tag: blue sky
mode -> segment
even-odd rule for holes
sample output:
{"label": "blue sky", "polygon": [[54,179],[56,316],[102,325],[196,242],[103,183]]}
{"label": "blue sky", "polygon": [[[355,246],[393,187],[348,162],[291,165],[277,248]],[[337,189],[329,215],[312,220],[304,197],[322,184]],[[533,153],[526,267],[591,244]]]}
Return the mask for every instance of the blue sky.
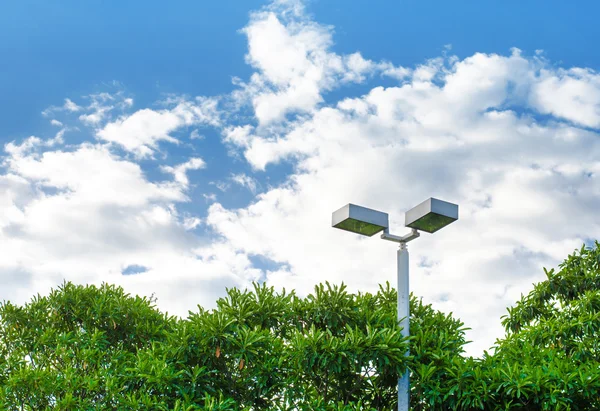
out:
{"label": "blue sky", "polygon": [[245,286],[255,279],[306,293],[319,281],[347,282],[352,290],[376,290],[378,283],[394,280],[393,248],[374,239],[356,238],[329,228],[330,212],[351,201],[389,212],[396,231],[401,234],[403,212],[431,195],[461,204],[460,223],[411,244],[414,272],[410,277],[413,291],[442,310],[455,312],[471,329],[471,353],[478,354],[501,335],[499,315],[536,281],[544,280],[542,266],[553,267],[572,250],[600,235],[600,227],[593,213],[599,202],[600,56],[593,43],[600,35],[595,19],[600,7],[596,2],[530,1],[477,2],[332,0],[326,1],[117,2],[68,0],[57,3],[12,0],[0,6],[0,109],[3,115],[0,124],[0,245],[6,251],[0,261],[1,297],[21,302],[67,279],[81,283],[111,281],[139,294],[156,294],[161,308],[183,315],[199,303],[209,308],[228,286]]}
{"label": "blue sky", "polygon": [[[0,136],[24,137],[45,127],[47,123],[38,112],[63,99],[106,90],[108,84],[118,80],[142,104],[151,104],[163,93],[179,93],[193,95],[215,95],[230,92],[232,76],[247,77],[252,71],[245,63],[246,39],[239,31],[247,22],[249,12],[263,6],[267,2],[230,0],[207,2],[183,0],[173,4],[153,0],[120,2],[66,0],[58,3],[25,0],[17,1],[9,0],[3,4],[0,16],[0,49],[3,59],[0,87],[5,97],[0,102],[4,120],[0,126]],[[335,50],[340,53],[360,51],[369,59],[386,59],[409,67],[441,54],[445,45],[452,44],[452,52],[462,58],[477,52],[504,53],[515,46],[530,54],[541,48],[553,62],[566,67],[599,67],[600,55],[594,51],[593,39],[600,38],[600,29],[596,23],[600,5],[594,1],[579,1],[576,6],[564,1],[520,1],[484,2],[469,0],[461,2],[425,1],[314,1],[307,2],[307,10],[321,23],[335,26]]]}

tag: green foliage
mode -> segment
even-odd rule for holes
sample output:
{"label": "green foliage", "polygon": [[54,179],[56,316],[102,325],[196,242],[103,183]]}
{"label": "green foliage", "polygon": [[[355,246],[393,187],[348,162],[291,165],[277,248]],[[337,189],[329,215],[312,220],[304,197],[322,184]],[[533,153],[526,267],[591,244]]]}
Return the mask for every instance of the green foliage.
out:
{"label": "green foliage", "polygon": [[[306,299],[256,283],[253,290],[229,289],[215,310],[190,312],[185,320],[161,314],[148,299],[128,296],[121,288],[105,284],[100,287],[64,284],[45,297],[36,296],[22,308],[7,302],[0,304],[0,409],[15,410],[336,410],[391,410],[397,406],[397,379],[408,367],[411,373],[411,409],[416,410],[581,410],[600,409],[599,329],[600,325],[600,243],[593,248],[583,248],[567,258],[558,271],[547,271],[548,280],[536,285],[532,292],[517,303],[502,320],[508,334],[498,342],[494,354],[478,359],[464,357],[464,323],[411,297],[411,339],[403,339],[396,319],[396,291],[387,284],[376,293],[349,293],[344,285],[320,284]],[[409,343],[411,356],[404,357]]]}
{"label": "green foliage", "polygon": [[67,283],[46,297],[36,297],[24,307],[17,307],[7,302],[0,306],[0,351],[4,362],[0,378],[3,388],[0,399],[9,404],[5,409],[90,409],[99,404],[107,404],[111,401],[106,394],[110,389],[121,390],[120,377],[113,373],[115,364],[124,364],[151,341],[160,341],[168,332],[173,320],[153,309],[145,299],[127,296],[121,288],[105,285],[99,289],[93,286],[83,287]]}
{"label": "green foliage", "polygon": [[502,396],[496,395],[497,400],[505,402],[511,401],[530,409],[564,409],[581,410],[600,409],[600,345],[598,337],[600,333],[600,243],[596,242],[594,247],[581,249],[568,257],[559,267],[559,271],[545,270],[548,280],[536,285],[532,291],[509,310],[503,321],[507,334],[506,338],[497,342],[496,354],[487,361],[491,383],[498,388]]}

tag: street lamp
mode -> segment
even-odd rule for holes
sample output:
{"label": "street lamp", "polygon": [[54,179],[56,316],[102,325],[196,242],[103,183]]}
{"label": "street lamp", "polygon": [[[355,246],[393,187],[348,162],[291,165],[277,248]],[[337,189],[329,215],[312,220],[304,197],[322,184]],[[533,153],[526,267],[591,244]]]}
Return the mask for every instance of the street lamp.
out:
{"label": "street lamp", "polygon": [[[437,231],[458,219],[458,205],[433,198],[431,198],[405,212],[405,226],[411,228],[411,232],[404,236],[397,236],[389,234],[389,214],[352,204],[349,204],[332,213],[332,227],[371,237],[375,234],[384,231],[379,238],[399,243],[400,247],[397,252],[397,273],[398,277],[397,300],[397,313],[404,338],[409,336],[409,255],[406,243],[420,236],[419,230],[432,233]],[[408,368],[405,373],[398,381],[398,411],[409,411],[409,396],[410,386]],[[408,349],[405,355],[409,355]]]}

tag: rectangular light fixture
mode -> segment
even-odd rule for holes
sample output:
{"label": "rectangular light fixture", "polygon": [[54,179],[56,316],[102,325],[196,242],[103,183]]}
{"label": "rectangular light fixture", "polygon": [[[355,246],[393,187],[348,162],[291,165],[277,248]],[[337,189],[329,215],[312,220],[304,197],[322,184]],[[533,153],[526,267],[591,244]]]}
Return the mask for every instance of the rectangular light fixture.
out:
{"label": "rectangular light fixture", "polygon": [[378,211],[348,203],[347,205],[332,213],[332,227],[352,232],[370,237],[379,232],[389,227],[388,214]]}
{"label": "rectangular light fixture", "polygon": [[430,233],[433,233],[458,219],[458,205],[433,198],[430,198],[405,213],[405,226]]}

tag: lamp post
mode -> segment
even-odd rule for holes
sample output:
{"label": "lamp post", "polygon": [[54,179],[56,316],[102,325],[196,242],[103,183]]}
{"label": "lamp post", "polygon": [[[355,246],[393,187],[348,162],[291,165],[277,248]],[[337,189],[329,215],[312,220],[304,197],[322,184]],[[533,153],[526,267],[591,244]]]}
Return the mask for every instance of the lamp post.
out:
{"label": "lamp post", "polygon": [[[405,244],[420,236],[419,230],[431,233],[435,232],[458,219],[458,205],[433,198],[431,198],[405,212],[405,226],[411,228],[411,232],[404,236],[397,236],[389,233],[389,214],[352,204],[349,204],[332,213],[332,227],[371,237],[375,234],[384,231],[379,238],[399,243],[399,248],[397,252],[397,313],[404,338],[409,336],[409,254]],[[410,390],[409,373],[408,369],[398,380],[398,411],[409,411],[409,394]],[[409,349],[404,355],[409,356]]]}

